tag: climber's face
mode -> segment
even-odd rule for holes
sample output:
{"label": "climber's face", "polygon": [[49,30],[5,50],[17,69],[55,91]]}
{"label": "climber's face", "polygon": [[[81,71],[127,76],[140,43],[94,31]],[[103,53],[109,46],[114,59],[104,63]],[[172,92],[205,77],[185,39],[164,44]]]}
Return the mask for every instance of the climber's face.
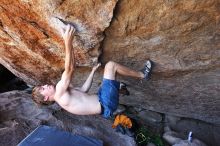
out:
{"label": "climber's face", "polygon": [[40,87],[39,91],[44,97],[44,101],[53,101],[53,97],[55,93],[55,87],[52,85],[44,85]]}

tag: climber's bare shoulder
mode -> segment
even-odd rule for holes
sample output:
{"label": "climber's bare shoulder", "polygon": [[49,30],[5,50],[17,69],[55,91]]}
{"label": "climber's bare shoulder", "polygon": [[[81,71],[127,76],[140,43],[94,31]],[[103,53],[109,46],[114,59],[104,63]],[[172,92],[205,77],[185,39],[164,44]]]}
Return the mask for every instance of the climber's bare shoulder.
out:
{"label": "climber's bare shoulder", "polygon": [[64,92],[63,93],[60,97],[56,97],[55,101],[64,109],[71,113],[79,115],[85,115],[100,114],[101,112],[101,106],[97,95],[90,95],[79,90],[76,89],[78,88],[68,87],[66,91]]}

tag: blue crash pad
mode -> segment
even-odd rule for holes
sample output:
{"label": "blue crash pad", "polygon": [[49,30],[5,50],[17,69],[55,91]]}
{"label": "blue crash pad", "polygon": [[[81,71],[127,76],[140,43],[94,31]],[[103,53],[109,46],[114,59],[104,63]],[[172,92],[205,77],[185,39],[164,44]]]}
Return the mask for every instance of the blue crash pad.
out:
{"label": "blue crash pad", "polygon": [[17,145],[20,146],[103,146],[103,142],[100,140],[93,138],[85,136],[74,135],[68,132],[61,131],[55,128],[43,125],[37,128],[24,139]]}

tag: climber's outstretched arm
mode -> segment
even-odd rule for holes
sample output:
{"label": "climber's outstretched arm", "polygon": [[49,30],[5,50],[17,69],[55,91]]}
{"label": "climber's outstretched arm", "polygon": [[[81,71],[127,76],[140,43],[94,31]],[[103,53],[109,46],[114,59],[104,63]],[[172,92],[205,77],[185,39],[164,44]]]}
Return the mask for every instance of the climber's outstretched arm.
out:
{"label": "climber's outstretched arm", "polygon": [[100,63],[95,66],[93,68],[87,79],[81,88],[78,89],[81,91],[87,93],[91,87],[94,75],[95,71],[98,69],[101,64]]}
{"label": "climber's outstretched arm", "polygon": [[55,96],[57,97],[61,97],[65,91],[66,91],[69,86],[70,82],[72,78],[75,64],[74,56],[73,51],[74,51],[73,48],[72,44],[73,38],[73,34],[75,30],[72,26],[68,25],[67,26],[65,32],[63,30],[62,35],[64,40],[65,46],[65,69],[62,75],[61,79],[56,86],[56,92]]}

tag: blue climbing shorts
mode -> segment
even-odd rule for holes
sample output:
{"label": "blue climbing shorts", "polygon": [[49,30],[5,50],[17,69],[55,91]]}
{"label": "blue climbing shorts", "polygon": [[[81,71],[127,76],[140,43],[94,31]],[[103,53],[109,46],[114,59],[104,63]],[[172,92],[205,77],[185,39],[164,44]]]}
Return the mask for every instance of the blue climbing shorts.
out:
{"label": "blue climbing shorts", "polygon": [[102,110],[101,115],[105,118],[110,118],[115,110],[116,110],[119,102],[119,92],[120,82],[116,81],[117,80],[112,80],[103,78],[102,84],[98,91],[99,102],[101,103]]}

